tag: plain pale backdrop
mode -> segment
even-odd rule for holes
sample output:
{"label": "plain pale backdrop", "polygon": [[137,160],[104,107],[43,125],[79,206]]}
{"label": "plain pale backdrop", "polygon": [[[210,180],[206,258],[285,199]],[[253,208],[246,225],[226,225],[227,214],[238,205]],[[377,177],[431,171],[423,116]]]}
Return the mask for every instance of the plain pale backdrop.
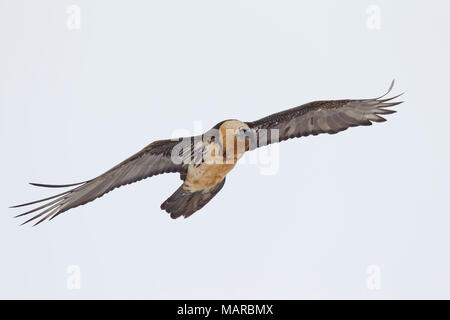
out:
{"label": "plain pale backdrop", "polygon": [[[0,138],[2,178],[0,185],[0,298],[289,298],[450,298],[449,135],[450,7],[447,1],[263,1],[259,0],[231,1],[34,1],[0,0]],[[89,204],[64,213],[56,219],[33,228],[12,217],[21,212],[8,206],[52,195],[54,191],[32,187],[27,182],[73,183],[97,176],[154,140],[170,137],[175,130],[193,130],[196,120],[207,130],[222,119],[235,118],[248,121],[313,100],[374,97],[382,94],[395,77],[394,93],[406,92],[396,114],[388,116],[388,122],[352,129],[336,134],[290,140],[279,145],[279,171],[274,175],[261,175],[259,165],[241,165],[231,172],[222,191],[208,205],[188,219],[171,220],[158,206],[182,184],[176,174],[161,175],[117,190]],[[66,9],[74,4],[81,8],[81,30],[68,30]],[[79,266],[81,289],[67,288],[71,265]],[[379,29],[368,26],[373,4],[379,9]],[[378,272],[379,287],[368,285],[372,265]]]}

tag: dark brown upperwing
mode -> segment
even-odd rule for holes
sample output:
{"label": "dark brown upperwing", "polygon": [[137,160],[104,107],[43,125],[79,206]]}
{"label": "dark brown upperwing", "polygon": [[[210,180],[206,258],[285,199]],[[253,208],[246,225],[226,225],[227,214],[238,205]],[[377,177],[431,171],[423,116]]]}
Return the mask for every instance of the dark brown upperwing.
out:
{"label": "dark brown upperwing", "polygon": [[[340,100],[315,101],[271,115],[256,121],[247,123],[249,127],[255,130],[258,138],[258,147],[264,145],[297,137],[312,135],[317,135],[321,133],[335,134],[350,127],[371,125],[374,122],[380,122],[387,121],[379,114],[390,114],[396,112],[385,108],[394,106],[403,102],[390,102],[402,94],[389,98],[383,99],[391,90],[394,84],[393,80],[388,91],[381,97],[370,99],[350,100],[352,99]],[[271,134],[271,128],[275,130]]]}
{"label": "dark brown upperwing", "polygon": [[79,186],[63,193],[44,199],[12,207],[13,208],[26,206],[49,200],[51,201],[34,209],[16,216],[18,217],[30,214],[34,212],[38,211],[40,212],[24,223],[29,222],[43,216],[35,225],[49,218],[52,219],[61,213],[78,206],[85,204],[98,198],[118,187],[139,181],[146,178],[159,174],[173,172],[179,172],[182,176],[186,169],[186,165],[182,163],[175,163],[171,157],[173,148],[183,141],[190,141],[190,138],[184,140],[181,138],[174,140],[160,140],[152,143],[137,153],[101,175],[91,180],[79,184],[67,185],[54,185],[32,184],[37,186],[52,187],[60,187],[77,185]]}

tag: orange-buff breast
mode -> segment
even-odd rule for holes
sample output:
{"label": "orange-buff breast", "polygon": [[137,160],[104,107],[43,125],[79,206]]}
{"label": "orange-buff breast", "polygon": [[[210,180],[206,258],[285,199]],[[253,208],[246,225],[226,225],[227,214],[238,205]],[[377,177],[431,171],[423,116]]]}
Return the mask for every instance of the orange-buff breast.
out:
{"label": "orange-buff breast", "polygon": [[204,163],[197,167],[189,167],[186,179],[184,183],[184,188],[191,191],[208,190],[212,188],[222,181],[229,171],[231,171],[235,165],[235,163],[229,164],[210,164]]}

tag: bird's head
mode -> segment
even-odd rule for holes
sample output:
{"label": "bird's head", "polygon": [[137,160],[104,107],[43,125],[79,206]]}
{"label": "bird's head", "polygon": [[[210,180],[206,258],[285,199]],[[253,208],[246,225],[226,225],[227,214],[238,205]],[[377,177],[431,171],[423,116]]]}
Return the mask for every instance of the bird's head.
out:
{"label": "bird's head", "polygon": [[245,123],[241,121],[237,120],[226,120],[216,125],[216,129],[218,129],[219,135],[219,142],[228,157],[234,155],[235,158],[238,159],[248,150],[250,137],[252,131],[250,127]]}

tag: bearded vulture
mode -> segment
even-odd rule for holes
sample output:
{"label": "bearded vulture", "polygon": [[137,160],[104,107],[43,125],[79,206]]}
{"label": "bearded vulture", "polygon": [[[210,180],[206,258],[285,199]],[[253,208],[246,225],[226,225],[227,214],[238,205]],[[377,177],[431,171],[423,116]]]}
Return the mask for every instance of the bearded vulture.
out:
{"label": "bearded vulture", "polygon": [[79,183],[65,185],[31,184],[38,187],[57,188],[73,187],[72,189],[44,199],[12,207],[16,208],[45,202],[46,203],[15,217],[19,217],[35,213],[26,223],[40,218],[34,225],[38,224],[47,219],[51,219],[68,210],[92,201],[117,188],[155,175],[172,172],[179,173],[183,183],[167,200],[162,203],[161,208],[169,213],[171,218],[188,217],[206,205],[224,186],[226,176],[245,152],[266,145],[289,139],[324,133],[335,134],[350,127],[367,126],[375,122],[387,121],[381,116],[396,112],[387,108],[403,103],[391,101],[401,95],[385,98],[394,85],[394,80],[388,90],[383,96],[371,99],[356,99],[316,101],[273,114],[252,122],[246,122],[238,120],[226,120],[220,122],[202,135],[173,139],[154,141],[143,149],[104,173],[90,180]]}

